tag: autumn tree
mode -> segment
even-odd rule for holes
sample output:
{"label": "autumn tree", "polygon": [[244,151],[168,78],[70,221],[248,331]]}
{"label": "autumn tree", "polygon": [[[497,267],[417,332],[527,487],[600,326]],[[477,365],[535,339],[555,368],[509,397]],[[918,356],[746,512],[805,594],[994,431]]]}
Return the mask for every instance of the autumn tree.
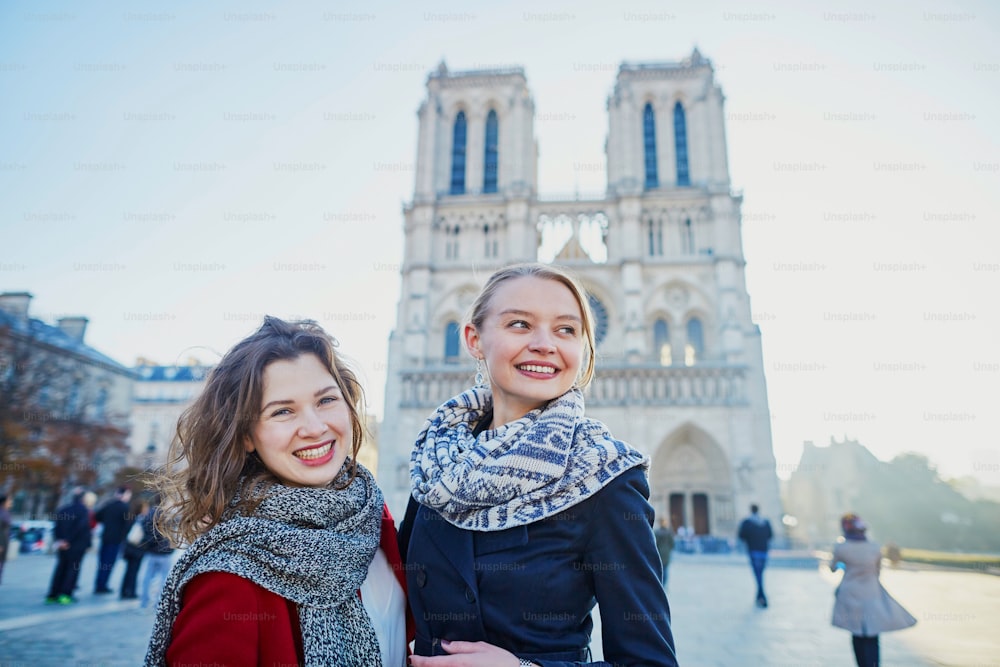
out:
{"label": "autumn tree", "polygon": [[0,488],[9,494],[23,497],[21,512],[29,516],[41,516],[53,511],[63,492],[71,486],[80,485],[98,489],[112,482],[116,470],[124,465],[127,448],[126,414],[111,414],[108,409],[109,371],[91,359],[33,336],[28,324],[11,322],[0,319]]}

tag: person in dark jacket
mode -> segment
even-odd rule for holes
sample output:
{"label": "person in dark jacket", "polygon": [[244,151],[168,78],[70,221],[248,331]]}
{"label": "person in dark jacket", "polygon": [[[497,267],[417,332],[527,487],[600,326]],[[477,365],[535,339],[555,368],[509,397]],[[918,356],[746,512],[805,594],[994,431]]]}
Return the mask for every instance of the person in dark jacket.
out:
{"label": "person in dark jacket", "polygon": [[767,561],[769,543],[773,536],[772,528],[768,519],[760,516],[758,504],[750,504],[751,514],[741,522],[738,535],[739,539],[745,542],[757,586],[756,603],[758,607],[766,608],[768,604],[763,585],[763,574]]}
{"label": "person in dark jacket", "polygon": [[[123,549],[122,557],[126,564],[126,569],[121,581],[120,598],[124,600],[138,598],[137,591],[137,577],[145,552],[141,540],[134,544],[126,539]],[[131,532],[132,524],[143,525],[150,508],[149,503],[142,499],[132,503],[130,510],[130,521],[129,530],[125,533]]]}
{"label": "person in dark jacket", "polygon": [[78,601],[73,595],[76,586],[81,562],[91,543],[90,512],[84,503],[85,489],[75,488],[70,502],[57,510],[54,532],[54,546],[57,556],[57,563],[52,576],[46,603],[70,604]]}
{"label": "person in dark jacket", "polygon": [[[488,279],[464,328],[465,345],[478,363],[476,386],[446,402],[430,416],[411,456],[412,498],[400,530],[400,546],[406,565],[410,604],[417,626],[412,665],[533,665],[555,667],[584,664],[659,667],[677,667],[667,596],[660,583],[661,564],[654,540],[645,454],[614,438],[603,423],[585,417],[582,390],[594,375],[594,322],[585,293],[571,276],[552,266],[527,264],[505,267]],[[592,662],[590,647],[594,604],[600,605],[604,662]]]}
{"label": "person in dark jacket", "polygon": [[146,566],[142,583],[140,608],[149,608],[151,597],[150,593],[155,579],[158,592],[166,581],[171,568],[174,549],[169,539],[160,532],[156,525],[156,516],[159,510],[159,498],[157,498],[143,520],[144,537],[141,545],[145,552]]}
{"label": "person in dark jacket", "polygon": [[675,540],[674,535],[669,523],[665,518],[660,518],[659,527],[654,530],[654,534],[658,553],[660,557],[662,568],[661,582],[664,587],[667,587],[668,575],[668,570],[672,552],[675,545]]}
{"label": "person in dark jacket", "polygon": [[101,533],[100,546],[98,554],[98,566],[95,584],[95,594],[108,594],[113,592],[108,586],[111,571],[119,555],[131,522],[129,511],[129,501],[131,497],[131,490],[126,487],[120,487],[116,491],[113,499],[100,508],[96,513],[95,518],[103,527]]}

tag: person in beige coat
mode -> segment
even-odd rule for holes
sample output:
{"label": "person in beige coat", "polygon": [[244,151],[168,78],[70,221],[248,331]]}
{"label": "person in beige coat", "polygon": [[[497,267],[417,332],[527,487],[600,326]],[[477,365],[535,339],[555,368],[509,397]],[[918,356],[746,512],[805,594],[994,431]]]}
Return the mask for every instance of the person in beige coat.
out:
{"label": "person in beige coat", "polygon": [[831,570],[844,569],[844,575],[836,591],[832,625],[851,631],[854,652],[858,667],[879,667],[879,650],[878,637],[879,633],[903,629],[914,625],[916,621],[882,586],[879,581],[881,554],[880,546],[866,538],[867,525],[855,514],[845,514],[841,520],[844,537],[834,548]]}

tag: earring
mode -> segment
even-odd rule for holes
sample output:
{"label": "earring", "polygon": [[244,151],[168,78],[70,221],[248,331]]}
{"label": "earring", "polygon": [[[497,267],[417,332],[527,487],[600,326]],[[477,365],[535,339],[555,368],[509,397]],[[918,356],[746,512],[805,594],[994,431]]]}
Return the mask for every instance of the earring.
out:
{"label": "earring", "polygon": [[485,379],[484,374],[482,368],[483,362],[482,358],[478,358],[476,365],[476,373],[474,381],[475,386],[485,386]]}

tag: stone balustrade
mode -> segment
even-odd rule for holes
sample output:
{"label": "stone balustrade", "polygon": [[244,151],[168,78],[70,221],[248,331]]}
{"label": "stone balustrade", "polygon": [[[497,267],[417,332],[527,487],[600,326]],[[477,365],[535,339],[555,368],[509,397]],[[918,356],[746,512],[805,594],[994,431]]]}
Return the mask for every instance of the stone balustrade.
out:
{"label": "stone balustrade", "polygon": [[[738,406],[747,404],[745,389],[746,367],[731,365],[697,365],[689,367],[677,366],[601,366],[586,394],[587,406],[648,405],[665,406],[680,405],[703,406]],[[469,370],[438,367],[401,372],[402,408],[433,409],[449,398],[467,389],[472,381]]]}

